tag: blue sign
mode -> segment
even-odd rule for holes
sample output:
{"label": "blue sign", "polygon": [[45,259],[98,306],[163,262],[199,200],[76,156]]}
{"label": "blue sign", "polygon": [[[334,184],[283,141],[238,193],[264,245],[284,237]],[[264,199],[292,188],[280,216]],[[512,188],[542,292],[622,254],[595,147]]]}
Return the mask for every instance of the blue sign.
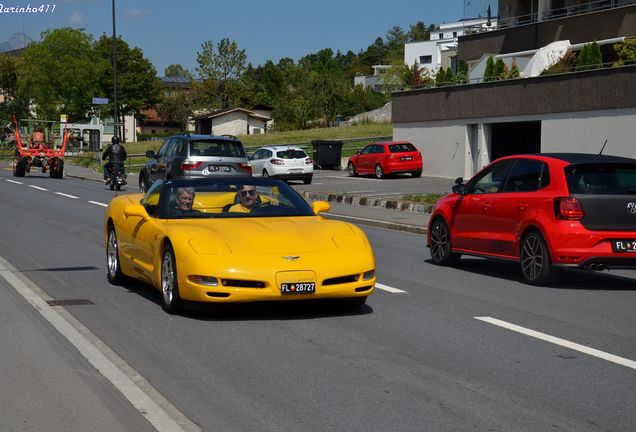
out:
{"label": "blue sign", "polygon": [[92,97],[92,104],[96,105],[107,104],[108,104],[108,98],[98,98],[94,97],[93,99]]}

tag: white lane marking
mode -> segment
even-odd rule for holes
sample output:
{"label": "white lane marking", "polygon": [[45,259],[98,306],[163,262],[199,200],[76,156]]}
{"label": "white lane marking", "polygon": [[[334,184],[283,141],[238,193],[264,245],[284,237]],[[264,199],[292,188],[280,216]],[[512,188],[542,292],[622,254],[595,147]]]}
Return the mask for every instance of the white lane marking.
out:
{"label": "white lane marking", "polygon": [[49,190],[38,186],[32,185],[27,185],[30,187],[35,189],[44,191],[48,191]]}
{"label": "white lane marking", "polygon": [[[339,217],[337,218],[356,220],[374,222],[385,224],[388,222],[384,221],[375,219],[365,218],[353,216],[336,214],[328,212],[324,212],[320,214],[323,214],[328,216]],[[404,223],[399,223],[397,222],[392,224],[397,225],[402,225],[412,227],[420,227],[417,225],[408,224]]]}
{"label": "white lane marking", "polygon": [[89,203],[104,207],[108,207],[108,205],[106,204],[94,201],[88,201]]}
{"label": "white lane marking", "polygon": [[79,197],[59,192],[55,192],[55,194],[66,197],[74,199],[79,199]]}
{"label": "white lane marking", "polygon": [[164,432],[181,432],[186,430],[178,423],[133,380],[126,375],[118,366],[92,343],[84,334],[91,331],[86,328],[79,329],[70,324],[61,314],[47,303],[44,298],[28,285],[38,286],[0,256],[0,276],[4,279],[21,295],[61,334],[107,379],[121,392],[139,412],[143,416],[148,420],[157,431]]}
{"label": "white lane marking", "polygon": [[490,317],[473,317],[476,319],[523,334],[577,351],[611,362],[630,368],[636,369],[636,361],[631,360],[611,354],[566,340],[533,330],[500,320]]}
{"label": "white lane marking", "polygon": [[6,181],[11,183],[18,184],[25,184],[22,182],[9,179],[6,179]]}
{"label": "white lane marking", "polygon": [[392,293],[405,293],[407,292],[396,288],[395,288],[379,283],[376,282],[375,287],[382,290]]}

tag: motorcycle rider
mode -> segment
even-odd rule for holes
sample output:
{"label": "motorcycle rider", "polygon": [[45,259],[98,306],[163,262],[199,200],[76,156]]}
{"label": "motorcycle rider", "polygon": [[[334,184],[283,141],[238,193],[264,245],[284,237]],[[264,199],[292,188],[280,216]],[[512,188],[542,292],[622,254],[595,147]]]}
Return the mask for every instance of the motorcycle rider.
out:
{"label": "motorcycle rider", "polygon": [[[106,160],[108,157],[108,162],[104,166],[104,180],[107,185],[110,181],[110,175],[111,169],[118,167],[124,176],[125,178],[124,167],[124,162],[127,158],[127,154],[123,144],[120,143],[119,137],[115,134],[102,156],[102,160]],[[126,183],[124,179],[124,184]]]}

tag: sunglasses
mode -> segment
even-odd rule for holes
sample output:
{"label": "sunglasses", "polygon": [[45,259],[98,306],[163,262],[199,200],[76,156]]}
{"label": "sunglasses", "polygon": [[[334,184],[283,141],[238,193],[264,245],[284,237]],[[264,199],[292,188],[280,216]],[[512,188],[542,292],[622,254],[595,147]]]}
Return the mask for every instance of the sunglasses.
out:
{"label": "sunglasses", "polygon": [[249,195],[251,196],[255,196],[256,194],[256,190],[241,190],[240,193],[242,197],[245,197]]}

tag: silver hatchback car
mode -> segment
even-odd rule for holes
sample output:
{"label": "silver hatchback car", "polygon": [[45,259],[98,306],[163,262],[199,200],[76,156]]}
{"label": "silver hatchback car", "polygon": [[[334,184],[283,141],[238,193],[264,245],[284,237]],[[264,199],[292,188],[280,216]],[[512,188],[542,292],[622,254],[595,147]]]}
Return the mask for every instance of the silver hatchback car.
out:
{"label": "silver hatchback car", "polygon": [[213,176],[252,176],[252,168],[248,160],[241,142],[233,136],[221,136],[185,134],[168,137],[156,153],[152,150],[146,151],[146,156],[151,159],[142,168],[139,175],[139,190],[145,193],[153,182],[158,179],[195,178],[203,178]]}

